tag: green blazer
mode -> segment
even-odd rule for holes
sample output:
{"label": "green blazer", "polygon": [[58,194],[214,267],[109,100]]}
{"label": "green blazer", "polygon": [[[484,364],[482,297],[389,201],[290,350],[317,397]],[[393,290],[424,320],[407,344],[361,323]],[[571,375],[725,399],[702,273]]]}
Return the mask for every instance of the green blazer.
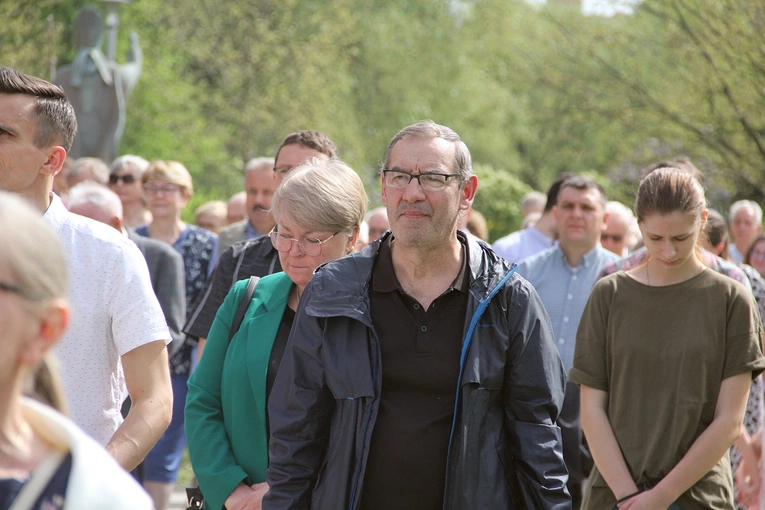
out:
{"label": "green blazer", "polygon": [[271,349],[287,303],[292,281],[282,272],[261,278],[240,328],[229,344],[229,333],[232,321],[246,288],[247,280],[237,281],[218,311],[209,333],[202,358],[188,382],[188,392],[185,409],[185,427],[190,457],[195,474],[205,498],[206,508],[218,510],[222,508],[226,499],[240,482],[250,485],[264,481],[268,464],[268,448],[266,404],[266,378]]}

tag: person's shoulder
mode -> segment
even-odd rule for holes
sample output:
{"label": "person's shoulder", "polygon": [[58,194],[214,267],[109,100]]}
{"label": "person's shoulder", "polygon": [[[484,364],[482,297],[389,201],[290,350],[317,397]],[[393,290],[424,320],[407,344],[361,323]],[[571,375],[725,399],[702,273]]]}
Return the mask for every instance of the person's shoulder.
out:
{"label": "person's shoulder", "polygon": [[492,244],[492,248],[496,250],[498,248],[507,248],[513,245],[518,243],[522,238],[522,234],[525,230],[519,230],[511,233],[497,240]]}
{"label": "person's shoulder", "polygon": [[92,219],[69,212],[68,211],[58,230],[60,237],[65,244],[84,244],[92,245],[102,250],[113,251],[122,251],[136,246],[130,240],[119,231],[110,226]]}
{"label": "person's shoulder", "polygon": [[224,238],[237,237],[242,234],[246,228],[246,225],[248,220],[244,219],[226,226],[222,227],[219,232],[219,236],[222,240]]}
{"label": "person's shoulder", "polygon": [[554,245],[541,251],[524,258],[518,263],[519,269],[522,273],[525,271],[533,271],[546,264],[547,264],[556,257],[560,256],[560,249],[558,245]]}
{"label": "person's shoulder", "polygon": [[187,224],[187,228],[189,231],[189,235],[198,240],[206,242],[211,242],[217,239],[218,237],[216,234],[200,227],[191,224]]}

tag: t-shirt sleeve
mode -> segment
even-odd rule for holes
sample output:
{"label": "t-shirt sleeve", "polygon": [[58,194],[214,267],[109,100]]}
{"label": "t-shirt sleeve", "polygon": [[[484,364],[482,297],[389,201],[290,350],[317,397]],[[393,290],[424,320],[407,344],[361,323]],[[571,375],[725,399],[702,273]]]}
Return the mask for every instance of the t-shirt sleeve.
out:
{"label": "t-shirt sleeve", "polygon": [[734,286],[728,308],[728,321],[726,329],[726,339],[725,360],[723,368],[723,379],[745,372],[753,372],[753,378],[760,374],[765,368],[765,359],[762,353],[761,341],[762,325],[753,294],[738,286]]}
{"label": "t-shirt sleeve", "polygon": [[113,337],[119,357],[142,345],[159,340],[169,343],[171,338],[161,307],[151,285],[150,277],[145,259],[135,244],[126,240],[120,251],[116,250],[112,258],[113,269],[109,274],[120,276],[120,280],[110,286],[107,295]]}
{"label": "t-shirt sleeve", "polygon": [[581,318],[577,331],[573,366],[569,372],[569,379],[578,384],[604,391],[609,390],[608,379],[606,349],[609,306],[609,297],[613,289],[608,278],[597,282],[591,293]]}

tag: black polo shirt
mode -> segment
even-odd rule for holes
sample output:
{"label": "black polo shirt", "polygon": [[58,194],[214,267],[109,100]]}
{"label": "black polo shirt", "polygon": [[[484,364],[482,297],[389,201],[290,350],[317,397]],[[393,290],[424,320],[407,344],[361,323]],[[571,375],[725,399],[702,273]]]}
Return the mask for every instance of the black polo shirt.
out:
{"label": "black polo shirt", "polygon": [[361,500],[361,510],[408,508],[425,510],[442,508],[448,446],[452,423],[459,371],[459,364],[468,299],[467,247],[462,246],[464,264],[450,287],[425,310],[416,300],[404,292],[395,274],[391,257],[391,236],[381,246],[374,266],[370,293],[372,321],[379,338],[381,349],[382,392],[378,414],[372,435]]}

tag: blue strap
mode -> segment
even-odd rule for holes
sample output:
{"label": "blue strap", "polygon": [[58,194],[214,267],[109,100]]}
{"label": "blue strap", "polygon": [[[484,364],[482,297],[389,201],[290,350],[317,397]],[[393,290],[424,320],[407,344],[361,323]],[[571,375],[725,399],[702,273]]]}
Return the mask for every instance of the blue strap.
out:
{"label": "blue strap", "polygon": [[485,311],[493,297],[497,294],[516,271],[517,266],[514,262],[509,271],[502,279],[499,284],[494,287],[486,298],[480,302],[471,319],[471,321],[464,340],[460,360],[460,368],[458,378],[455,401],[453,419],[449,442],[449,447],[447,455],[447,470],[448,468],[448,461],[456,425],[461,384],[465,361],[472,339],[473,332],[484,311]]}

